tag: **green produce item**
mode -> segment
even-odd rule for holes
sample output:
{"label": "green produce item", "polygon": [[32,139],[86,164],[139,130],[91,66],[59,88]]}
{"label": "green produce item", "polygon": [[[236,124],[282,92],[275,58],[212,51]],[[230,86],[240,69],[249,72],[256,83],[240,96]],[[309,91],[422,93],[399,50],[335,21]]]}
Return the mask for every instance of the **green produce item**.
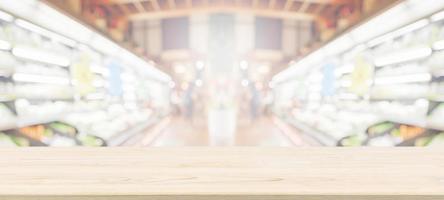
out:
{"label": "green produce item", "polygon": [[[28,139],[21,137],[12,135],[8,135],[4,133],[0,132],[0,146],[17,146],[21,147],[26,146],[30,146],[30,143]],[[3,144],[5,145],[2,145]]]}
{"label": "green produce item", "polygon": [[62,123],[58,122],[54,122],[50,124],[49,123],[49,127],[57,132],[70,136],[75,136],[76,134],[76,129],[73,127],[69,125]]}
{"label": "green produce item", "polygon": [[345,146],[362,146],[363,141],[361,139],[358,135],[354,135],[343,139],[341,142],[342,145]]}
{"label": "green produce item", "polygon": [[104,142],[100,139],[94,136],[90,135],[85,135],[83,136],[78,138],[78,139],[82,144],[84,146],[103,146],[104,144]]}
{"label": "green produce item", "polygon": [[373,136],[376,135],[380,135],[385,133],[391,129],[394,128],[395,125],[393,123],[389,122],[385,122],[383,123],[379,123],[381,124],[374,125],[368,129],[368,134]]}
{"label": "green produce item", "polygon": [[441,133],[439,134],[434,137],[433,138],[427,145],[428,146],[440,146],[444,145],[444,133]]}
{"label": "green produce item", "polygon": [[423,137],[421,138],[420,138],[416,140],[415,139],[415,144],[413,145],[417,146],[421,146],[419,147],[426,146],[427,146],[433,138],[434,137]]}
{"label": "green produce item", "polygon": [[49,129],[45,129],[43,134],[46,138],[50,138],[54,136],[54,135],[53,131]]}
{"label": "green produce item", "polygon": [[28,139],[21,137],[12,137],[12,139],[17,146],[24,147],[30,146],[30,141]]}
{"label": "green produce item", "polygon": [[394,129],[389,133],[393,136],[396,137],[401,137],[401,134],[400,129]]}
{"label": "green produce item", "polygon": [[5,147],[12,147],[17,146],[13,141],[10,136],[4,133],[0,132],[0,146]]}

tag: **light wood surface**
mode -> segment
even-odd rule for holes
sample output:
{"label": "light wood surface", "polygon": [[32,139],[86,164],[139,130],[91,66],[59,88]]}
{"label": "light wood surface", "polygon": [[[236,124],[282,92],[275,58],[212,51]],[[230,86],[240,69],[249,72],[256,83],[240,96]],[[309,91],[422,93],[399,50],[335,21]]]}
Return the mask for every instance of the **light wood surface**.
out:
{"label": "light wood surface", "polygon": [[400,199],[444,199],[444,149],[422,148],[278,148],[232,147],[185,147],[183,148],[8,148],[0,149],[0,199],[149,199],[264,199],[329,200]]}

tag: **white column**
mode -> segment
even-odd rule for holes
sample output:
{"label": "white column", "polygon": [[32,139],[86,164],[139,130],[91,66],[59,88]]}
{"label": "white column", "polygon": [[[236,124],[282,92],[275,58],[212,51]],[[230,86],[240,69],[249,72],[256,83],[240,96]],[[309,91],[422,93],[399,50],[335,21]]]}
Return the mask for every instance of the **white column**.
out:
{"label": "white column", "polygon": [[237,14],[235,20],[235,26],[236,50],[237,54],[242,55],[247,53],[253,49],[254,49],[255,35],[255,19],[253,15],[247,14]]}
{"label": "white column", "polygon": [[297,41],[297,33],[298,35],[297,28],[297,20],[287,19],[283,21],[282,40],[282,49],[285,56],[293,56],[296,54],[297,50],[298,42],[300,42],[301,41]]}
{"label": "white column", "polygon": [[190,48],[194,51],[198,53],[203,54],[207,53],[208,49],[208,15],[198,14],[194,14],[196,15],[191,15],[189,19],[190,21],[190,29],[189,27],[190,32],[189,37],[190,37],[189,42],[190,40]]}
{"label": "white column", "polygon": [[145,48],[151,55],[156,56],[160,55],[162,51],[162,35],[161,24],[161,20],[157,19],[153,20],[151,20],[147,21],[147,31],[146,29],[147,35],[144,37],[147,37],[146,41],[147,41],[146,47]]}

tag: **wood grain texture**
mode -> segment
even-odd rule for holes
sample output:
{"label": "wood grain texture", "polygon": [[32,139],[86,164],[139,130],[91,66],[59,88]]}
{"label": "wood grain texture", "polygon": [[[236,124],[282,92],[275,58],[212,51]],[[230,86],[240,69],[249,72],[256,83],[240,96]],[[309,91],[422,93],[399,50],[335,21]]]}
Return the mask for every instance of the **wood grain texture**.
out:
{"label": "wood grain texture", "polygon": [[181,199],[186,200],[197,199],[282,199],[311,200],[330,199],[334,200],[401,199],[427,199],[440,200],[444,199],[444,149],[430,148],[272,148],[237,147],[220,148],[214,147],[187,147],[185,148],[8,148],[0,149],[0,199],[83,199],[132,199],[136,200],[149,199]]}

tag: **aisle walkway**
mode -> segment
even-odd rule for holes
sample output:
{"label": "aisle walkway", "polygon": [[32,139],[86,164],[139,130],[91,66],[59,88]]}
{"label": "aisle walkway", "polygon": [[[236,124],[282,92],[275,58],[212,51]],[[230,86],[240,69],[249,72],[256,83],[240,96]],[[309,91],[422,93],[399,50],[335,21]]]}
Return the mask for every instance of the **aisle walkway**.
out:
{"label": "aisle walkway", "polygon": [[181,117],[174,117],[171,121],[161,133],[160,136],[153,141],[150,146],[208,146],[208,136],[206,127],[203,122],[192,122],[188,120]]}
{"label": "aisle walkway", "polygon": [[[211,146],[207,128],[204,120],[200,120],[200,122],[192,122],[183,118],[177,117],[171,119],[170,123],[166,127],[159,135],[158,137],[151,142],[149,146]],[[242,122],[238,125],[238,129],[234,139],[231,143],[237,146],[295,146],[295,143],[277,127],[270,118],[263,117],[251,122],[253,123]],[[299,142],[297,146],[301,145]]]}
{"label": "aisle walkway", "polygon": [[284,135],[281,130],[277,128],[270,118],[266,117],[262,117],[251,122],[240,122],[236,136],[236,140],[235,144],[238,146],[292,146],[294,145],[287,136]]}

